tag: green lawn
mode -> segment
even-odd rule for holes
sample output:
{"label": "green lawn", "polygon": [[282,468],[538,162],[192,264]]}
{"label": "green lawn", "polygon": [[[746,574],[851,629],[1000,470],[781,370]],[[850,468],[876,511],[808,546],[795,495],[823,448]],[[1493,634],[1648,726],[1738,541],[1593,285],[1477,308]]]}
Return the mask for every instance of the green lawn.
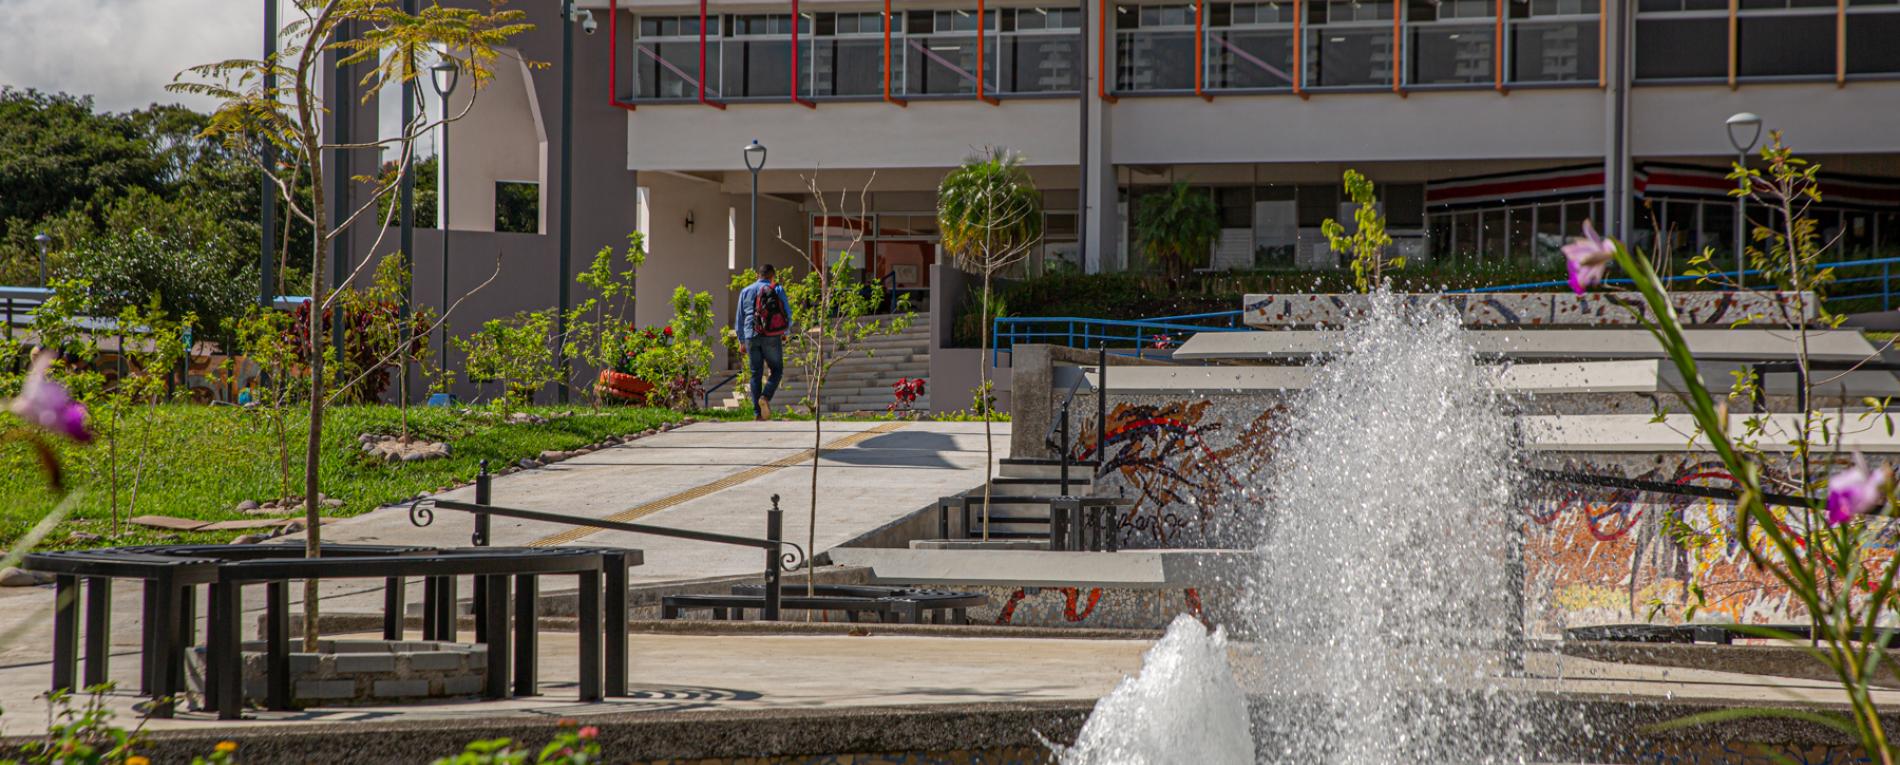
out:
{"label": "green lawn", "polygon": [[[682,419],[680,412],[647,408],[536,407],[526,410],[543,416],[571,411],[574,415],[533,423],[506,424],[479,412],[467,416],[448,409],[410,408],[411,433],[451,443],[452,458],[410,463],[383,463],[361,453],[357,438],[362,433],[397,433],[401,425],[400,411],[388,406],[335,407],[325,414],[322,492],[345,503],[328,514],[346,517],[472,478],[485,457],[495,470],[547,450],[567,450]],[[120,427],[118,501],[120,518],[151,514],[213,520],[244,518],[234,507],[244,500],[268,501],[282,496],[276,438],[269,418],[262,412],[230,407],[168,405]],[[70,446],[62,451],[69,486],[79,495],[73,515],[41,545],[45,548],[81,547],[162,541],[224,541],[242,532],[174,533],[123,525],[119,537],[111,537],[112,482],[107,479],[108,447],[103,439],[87,446]],[[0,446],[0,548],[22,534],[55,506],[56,501],[26,445],[15,443]],[[291,422],[291,494],[300,494],[307,420],[299,416]],[[144,462],[134,505],[131,487],[141,454]]]}

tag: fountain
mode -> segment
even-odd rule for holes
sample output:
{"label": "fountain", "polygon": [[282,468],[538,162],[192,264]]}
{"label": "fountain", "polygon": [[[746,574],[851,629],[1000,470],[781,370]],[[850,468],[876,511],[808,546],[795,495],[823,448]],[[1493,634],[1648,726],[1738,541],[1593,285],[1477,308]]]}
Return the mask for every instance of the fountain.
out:
{"label": "fountain", "polygon": [[1233,738],[1230,721],[1244,702],[1230,689],[1225,635],[1179,619],[1150,653],[1141,675],[1125,682],[1099,704],[1064,763],[1231,762],[1254,750],[1265,763],[1521,762],[1525,755],[1522,697],[1502,690],[1521,658],[1521,617],[1511,583],[1515,528],[1510,515],[1517,484],[1511,422],[1492,367],[1478,365],[1456,314],[1439,304],[1410,304],[1380,293],[1315,371],[1312,385],[1294,397],[1261,491],[1237,493],[1234,502],[1262,496],[1267,507],[1256,542],[1260,562],[1249,583],[1251,624],[1245,625],[1263,657],[1253,711],[1253,741]]}

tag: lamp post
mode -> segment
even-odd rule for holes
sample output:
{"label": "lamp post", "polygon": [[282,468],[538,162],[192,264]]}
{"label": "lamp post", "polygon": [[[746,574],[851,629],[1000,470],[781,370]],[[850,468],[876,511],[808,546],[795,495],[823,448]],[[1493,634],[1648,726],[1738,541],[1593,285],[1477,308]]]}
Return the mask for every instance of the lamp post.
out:
{"label": "lamp post", "polygon": [[756,273],[759,265],[757,247],[758,177],[759,171],[764,167],[767,156],[767,148],[756,139],[742,149],[745,164],[751,175],[751,200],[750,267]]}
{"label": "lamp post", "polygon": [[[442,252],[440,291],[443,311],[447,311],[449,300],[448,293],[450,210],[449,205],[449,123],[444,121],[441,127],[442,139],[438,160],[440,171],[437,193],[437,205],[441,228]],[[445,52],[443,60],[431,68],[431,83],[438,97],[444,120],[449,116],[449,95],[454,91],[459,79],[459,65]],[[446,350],[448,327],[444,320],[438,339],[438,363],[446,366]]]}
{"label": "lamp post", "polygon": [[43,288],[47,286],[47,260],[51,237],[42,231],[35,236],[34,240],[38,244],[39,256],[39,286]]}
{"label": "lamp post", "polygon": [[[1726,121],[1726,128],[1729,140],[1737,155],[1737,168],[1745,167],[1747,153],[1752,150],[1759,140],[1762,127],[1761,117],[1753,113],[1743,112],[1731,116]],[[1734,242],[1737,285],[1743,284],[1745,267],[1746,207],[1746,195],[1736,197],[1734,216]],[[1748,137],[1744,143],[1742,137],[1745,133]]]}

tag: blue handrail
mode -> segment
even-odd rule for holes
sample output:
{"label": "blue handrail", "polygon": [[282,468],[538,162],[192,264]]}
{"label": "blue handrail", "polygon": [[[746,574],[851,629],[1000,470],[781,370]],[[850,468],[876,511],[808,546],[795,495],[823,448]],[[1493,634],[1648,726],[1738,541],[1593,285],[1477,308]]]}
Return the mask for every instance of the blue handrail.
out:
{"label": "blue handrail", "polygon": [[990,363],[996,366],[1002,352],[1009,351],[1018,342],[1040,342],[1076,348],[1099,348],[1114,345],[1138,350],[1151,346],[1160,338],[1167,346],[1180,339],[1176,335],[1206,332],[1227,332],[1250,331],[1240,323],[1241,310],[1228,311],[1133,320],[1122,320],[1081,317],[999,317],[993,320],[994,346]]}
{"label": "blue handrail", "polygon": [[[1816,269],[1850,269],[1879,266],[1881,271],[1879,276],[1868,276],[1843,279],[1838,277],[1833,281],[1835,285],[1879,281],[1882,285],[1880,291],[1861,294],[1829,296],[1831,300],[1840,301],[1860,299],[1882,298],[1882,310],[1891,310],[1891,274],[1893,265],[1900,264],[1900,257],[1844,261],[1817,264]],[[1568,280],[1552,280],[1546,281],[1481,287],[1448,291],[1452,293],[1473,294],[1532,290],[1568,286]],[[1719,276],[1727,278],[1754,276],[1762,273],[1758,268],[1736,272],[1720,272]],[[1664,282],[1699,280],[1704,277],[1691,275],[1666,276]],[[1633,284],[1630,278],[1605,279],[1602,283],[1614,285]],[[1765,289],[1774,285],[1763,284],[1750,289]]]}

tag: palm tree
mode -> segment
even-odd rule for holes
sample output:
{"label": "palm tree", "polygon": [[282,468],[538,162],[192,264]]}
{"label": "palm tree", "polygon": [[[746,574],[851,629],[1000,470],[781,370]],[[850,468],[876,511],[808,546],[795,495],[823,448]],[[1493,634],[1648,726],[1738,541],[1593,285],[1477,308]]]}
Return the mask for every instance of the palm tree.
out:
{"label": "palm tree", "polygon": [[1149,258],[1161,265],[1171,283],[1178,282],[1190,269],[1204,264],[1219,230],[1218,212],[1211,195],[1184,182],[1177,182],[1165,192],[1148,195],[1140,200],[1133,223],[1139,245]]}
{"label": "palm tree", "polygon": [[992,412],[989,403],[990,386],[988,357],[993,317],[987,315],[993,306],[992,283],[994,275],[1025,259],[1040,243],[1044,225],[1041,196],[1020,156],[999,147],[990,147],[946,175],[939,188],[938,213],[942,245],[961,269],[982,276],[980,347],[980,384],[977,399],[984,420],[986,444],[983,539],[988,541],[993,463]]}

